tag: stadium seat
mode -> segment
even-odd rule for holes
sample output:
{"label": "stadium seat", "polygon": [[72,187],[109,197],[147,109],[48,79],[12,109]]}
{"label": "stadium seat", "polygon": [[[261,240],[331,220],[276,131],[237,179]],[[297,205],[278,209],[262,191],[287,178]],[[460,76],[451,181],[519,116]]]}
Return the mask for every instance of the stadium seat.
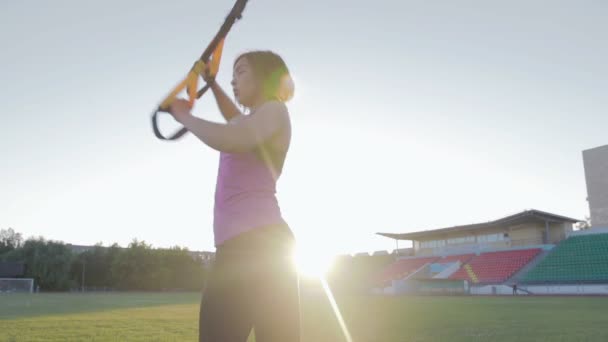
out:
{"label": "stadium seat", "polygon": [[592,235],[574,236],[563,241],[557,246],[534,268],[524,276],[523,281],[530,283],[559,283],[604,282],[608,281],[608,234],[596,234]]}
{"label": "stadium seat", "polygon": [[450,279],[456,279],[467,280],[474,283],[502,283],[531,261],[540,253],[541,249],[527,249],[525,250],[518,250],[483,253],[477,256],[473,256],[468,262],[450,277]]}

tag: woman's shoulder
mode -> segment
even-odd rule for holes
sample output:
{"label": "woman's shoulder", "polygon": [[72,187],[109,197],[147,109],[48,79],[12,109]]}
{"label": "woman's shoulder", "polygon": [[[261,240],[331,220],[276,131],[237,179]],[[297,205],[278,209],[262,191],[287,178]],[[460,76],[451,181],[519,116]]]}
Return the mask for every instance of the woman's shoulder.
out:
{"label": "woman's shoulder", "polygon": [[270,100],[265,102],[260,106],[256,112],[261,111],[270,112],[268,111],[282,113],[288,114],[288,109],[285,103],[277,100]]}
{"label": "woman's shoulder", "polygon": [[277,101],[267,101],[261,105],[252,113],[247,116],[258,117],[262,117],[261,120],[266,121],[270,120],[275,121],[286,123],[290,122],[289,116],[289,112],[287,106],[283,102]]}

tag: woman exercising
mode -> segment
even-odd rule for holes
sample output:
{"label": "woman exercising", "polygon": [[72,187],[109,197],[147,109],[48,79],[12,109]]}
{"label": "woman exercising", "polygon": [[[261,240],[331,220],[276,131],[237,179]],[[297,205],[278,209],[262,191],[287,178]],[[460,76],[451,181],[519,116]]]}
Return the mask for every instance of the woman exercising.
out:
{"label": "woman exercising", "polygon": [[282,216],[276,196],[276,183],[281,173],[290,144],[291,130],[289,113],[285,104],[293,95],[293,84],[286,65],[281,57],[271,51],[255,51],[242,54],[235,60],[231,85],[237,102],[248,110],[245,115],[211,77],[207,77],[219,108],[228,124],[219,124],[192,116],[189,103],[181,98],[172,103],[169,110],[173,117],[208,146],[221,152],[215,195],[214,216],[215,260],[206,280],[200,307],[199,338],[200,342],[245,342],[252,328],[255,328],[256,342],[298,342],[300,337],[299,294],[298,276],[292,258],[295,241],[294,235]]}

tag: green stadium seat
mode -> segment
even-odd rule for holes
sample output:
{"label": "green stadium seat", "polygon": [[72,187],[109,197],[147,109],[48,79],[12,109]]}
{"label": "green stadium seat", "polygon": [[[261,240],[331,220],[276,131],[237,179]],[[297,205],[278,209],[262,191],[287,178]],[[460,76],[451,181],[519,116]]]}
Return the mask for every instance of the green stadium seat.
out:
{"label": "green stadium seat", "polygon": [[596,234],[571,237],[563,241],[551,251],[544,260],[533,269],[525,275],[523,281],[531,283],[566,283],[589,282],[604,282],[608,281],[608,234]]}

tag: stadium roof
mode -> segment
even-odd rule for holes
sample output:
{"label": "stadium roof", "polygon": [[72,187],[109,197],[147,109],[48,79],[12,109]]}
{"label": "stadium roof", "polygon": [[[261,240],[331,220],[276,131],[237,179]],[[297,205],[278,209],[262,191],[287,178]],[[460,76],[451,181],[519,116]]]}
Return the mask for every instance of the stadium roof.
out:
{"label": "stadium roof", "polygon": [[444,233],[449,233],[469,231],[473,231],[478,229],[501,226],[505,224],[514,224],[528,221],[532,219],[537,219],[543,221],[557,223],[569,222],[572,223],[583,222],[580,220],[571,218],[542,211],[533,209],[531,209],[512,215],[495,220],[483,223],[471,224],[437,229],[406,233],[377,233],[375,234],[398,240],[416,240],[420,238],[424,238],[443,234]]}

